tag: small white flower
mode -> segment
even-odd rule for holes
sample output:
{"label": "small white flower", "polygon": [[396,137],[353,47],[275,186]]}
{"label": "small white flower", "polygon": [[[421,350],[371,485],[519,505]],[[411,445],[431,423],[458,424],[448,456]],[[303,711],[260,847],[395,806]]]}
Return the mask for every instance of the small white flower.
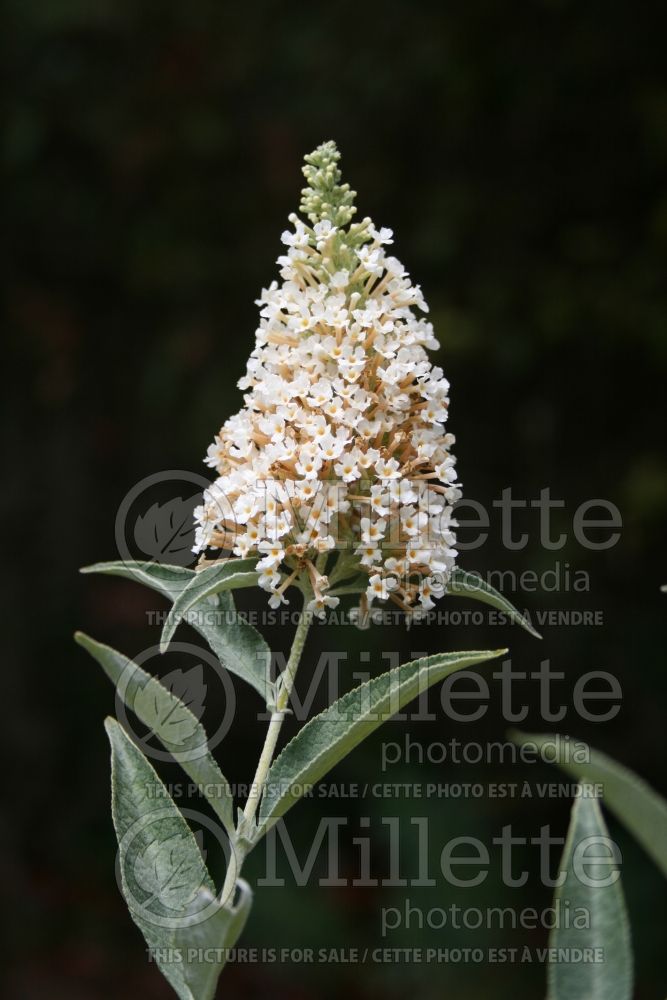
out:
{"label": "small white flower", "polygon": [[318,478],[318,473],[322,466],[322,459],[318,456],[306,452],[301,454],[300,461],[297,461],[295,467],[298,474],[306,479],[314,480]]}
{"label": "small white flower", "polygon": [[275,609],[279,608],[283,604],[289,604],[288,600],[285,596],[283,592],[277,590],[272,592],[268,602],[271,609]]}
{"label": "small white flower", "polygon": [[439,480],[450,484],[456,480],[455,459],[453,456],[449,456],[433,468]]}
{"label": "small white flower", "polygon": [[349,272],[346,270],[339,270],[331,277],[331,284],[333,288],[339,289],[344,288],[347,286],[349,279]]}
{"label": "small white flower", "polygon": [[374,240],[381,244],[393,244],[393,232],[390,228],[383,227],[378,232],[372,224],[369,227],[369,232]]}
{"label": "small white flower", "polygon": [[284,231],[281,236],[281,242],[289,247],[294,247],[303,248],[308,246],[308,236],[306,226],[301,222],[297,220],[294,233],[288,230]]}
{"label": "small white flower", "polygon": [[340,456],[344,450],[346,442],[340,438],[333,438],[329,435],[326,440],[322,441],[320,454],[324,462],[328,462],[332,461]]}
{"label": "small white flower", "polygon": [[359,471],[353,456],[351,456],[340,461],[334,464],[334,469],[336,473],[345,483],[349,483],[359,478]]}
{"label": "small white flower", "polygon": [[261,541],[257,546],[258,552],[264,554],[257,564],[258,570],[262,571],[276,567],[280,564],[285,555],[283,547],[280,542]]}
{"label": "small white flower", "polygon": [[400,526],[405,535],[412,538],[419,535],[428,523],[428,515],[424,512],[417,512],[412,505],[408,505],[400,510]]}
{"label": "small white flower", "polygon": [[316,223],[313,228],[317,243],[317,249],[320,250],[325,246],[327,242],[337,231],[335,226],[328,220],[323,220],[323,221]]}
{"label": "small white flower", "polygon": [[261,572],[258,577],[258,583],[261,588],[267,590],[274,590],[280,582],[280,574],[272,568],[270,568]]}
{"label": "small white flower", "polygon": [[378,275],[382,273],[384,260],[384,254],[382,250],[378,248],[362,247],[357,253],[358,258],[361,265],[366,272],[372,275]]}
{"label": "small white flower", "polygon": [[366,545],[375,545],[383,538],[386,527],[386,521],[382,519],[373,521],[369,518],[365,517],[360,519],[361,537],[362,543]]}
{"label": "small white flower", "polygon": [[381,517],[388,515],[390,511],[390,505],[391,499],[390,494],[386,491],[384,486],[380,484],[376,484],[371,487],[370,497],[369,501],[371,509],[376,516]]}
{"label": "small white flower", "polygon": [[250,519],[258,512],[258,503],[257,498],[250,494],[244,494],[237,502],[234,506],[234,513],[237,524],[247,524]]}
{"label": "small white flower", "polygon": [[305,609],[321,619],[326,618],[326,608],[336,608],[339,603],[339,598],[323,595],[309,601]]}
{"label": "small white flower", "polygon": [[360,545],[355,551],[360,557],[360,562],[362,566],[371,567],[382,561],[382,553],[380,549],[371,544],[369,545]]}
{"label": "small white flower", "polygon": [[394,458],[388,459],[381,459],[376,462],[375,467],[375,471],[380,479],[397,479],[400,475],[400,467],[398,461]]}
{"label": "small white flower", "polygon": [[423,610],[429,610],[435,606],[432,596],[433,592],[430,581],[427,579],[420,584],[419,591],[419,600]]}
{"label": "small white flower", "polygon": [[382,578],[381,574],[377,573],[369,577],[369,585],[366,591],[369,605],[376,599],[381,600],[387,600],[390,595],[390,588],[387,580]]}

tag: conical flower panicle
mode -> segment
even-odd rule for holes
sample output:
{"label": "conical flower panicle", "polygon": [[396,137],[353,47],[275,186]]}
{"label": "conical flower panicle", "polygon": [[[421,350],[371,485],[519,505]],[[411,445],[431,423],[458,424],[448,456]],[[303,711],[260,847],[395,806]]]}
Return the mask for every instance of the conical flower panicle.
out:
{"label": "conical flower panicle", "polygon": [[301,208],[309,223],[290,215],[293,228],[281,234],[287,252],[278,258],[281,280],[262,291],[256,344],[239,387],[245,391],[243,409],[226,421],[208,452],[206,461],[218,474],[197,511],[196,551],[224,548],[239,557],[257,556],[261,586],[268,591],[273,608],[286,601],[285,592],[290,583],[307,574],[315,596],[310,606],[319,614],[339,600],[326,592],[361,569],[369,575],[365,601],[391,599],[410,612],[433,607],[433,597],[443,593],[456,557],[452,506],[461,495],[450,450],[455,438],[444,430],[448,412],[448,383],[440,369],[431,365],[426,350],[438,348],[431,324],[415,312],[428,312],[420,287],[412,284],[402,264],[384,251],[393,241],[390,229],[376,229],[369,218],[352,224],[355,193],[341,181],[336,144],[327,141],[306,158]]}

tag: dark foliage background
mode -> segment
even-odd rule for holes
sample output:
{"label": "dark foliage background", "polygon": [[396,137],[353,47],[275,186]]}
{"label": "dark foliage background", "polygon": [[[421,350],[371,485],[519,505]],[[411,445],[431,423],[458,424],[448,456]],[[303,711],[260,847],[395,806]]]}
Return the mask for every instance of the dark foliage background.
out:
{"label": "dark foliage background", "polygon": [[[603,628],[547,628],[541,646],[514,629],[319,630],[312,647],[371,651],[510,646],[518,669],[532,669],[546,656],[566,676],[557,689],[566,702],[577,675],[597,667],[614,671],[624,687],[622,711],[608,726],[590,726],[570,714],[557,728],[591,739],[667,791],[660,762],[665,746],[664,604],[667,467],[664,445],[666,372],[664,256],[667,243],[665,30],[660,5],[592,2],[349,4],[324,5],[168,3],[146,0],[8,0],[4,61],[10,84],[4,160],[7,201],[7,364],[3,381],[6,536],[4,655],[4,784],[12,799],[2,821],[7,996],[24,1000],[170,996],[126,914],[114,880],[104,716],[113,710],[113,693],[99,671],[70,640],[76,626],[133,654],[155,641],[144,614],[156,599],[128,582],[77,577],[77,566],[115,556],[114,513],[130,487],[149,472],[173,468],[203,471],[199,458],[223,418],[240,405],[236,384],[253,340],[256,292],[271,279],[285,217],[297,205],[301,156],[325,138],[336,138],[362,213],[396,229],[396,251],[425,290],[442,344],[441,361],[452,383],[452,423],[465,493],[488,505],[507,486],[530,500],[545,485],[567,504],[553,522],[570,537],[559,554],[540,549],[534,515],[522,519],[531,541],[523,551],[504,551],[496,519],[487,544],[464,559],[470,569],[544,570],[559,562],[590,573],[591,592],[511,594],[522,607],[602,610]],[[261,892],[242,942],[248,946],[542,945],[543,932],[402,930],[380,940],[380,907],[403,904],[548,905],[533,853],[525,852],[531,880],[522,891],[503,889],[495,871],[481,891],[371,889],[294,888]],[[536,965],[397,965],[230,966],[220,995],[233,997],[398,996],[533,997],[541,995],[545,970]],[[440,843],[462,832],[490,841],[505,823],[533,835],[544,822],[564,833],[568,801],[471,800],[329,802],[329,813],[351,816],[342,844],[353,870],[360,816],[369,816],[382,872],[387,848],[382,816],[430,815],[435,864]],[[637,998],[664,997],[665,888],[647,857],[611,822],[624,854],[624,878],[637,952]],[[572,512],[589,497],[608,497],[623,511],[623,538],[608,551],[586,552],[571,537]],[[476,781],[556,777],[548,768],[401,766],[384,776],[387,780]],[[246,780],[262,734],[252,695],[239,690],[239,723],[221,750],[231,779]],[[392,740],[501,739],[505,728],[495,702],[476,727],[439,722],[396,725]],[[379,774],[380,736],[340,765],[333,778],[346,783]],[[324,807],[312,800],[290,814],[290,831],[304,851]],[[540,727],[536,691],[528,683],[529,725]]]}

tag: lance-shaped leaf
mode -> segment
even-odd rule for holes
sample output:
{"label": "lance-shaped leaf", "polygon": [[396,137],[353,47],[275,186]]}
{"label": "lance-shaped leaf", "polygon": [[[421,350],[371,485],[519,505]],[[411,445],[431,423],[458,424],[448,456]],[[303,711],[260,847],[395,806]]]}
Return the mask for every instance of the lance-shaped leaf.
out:
{"label": "lance-shaped leaf", "polygon": [[169,599],[173,601],[192,580],[196,576],[195,571],[183,567],[155,562],[135,562],[118,560],[109,562],[97,563],[82,568],[80,572],[84,574],[101,574],[117,576],[137,581],[159,592]]}
{"label": "lance-shaped leaf", "polygon": [[456,566],[452,571],[447,586],[446,595],[453,596],[467,597],[490,605],[508,616],[509,620],[521,626],[535,638],[542,639],[541,635],[537,632],[526,618],[503,596],[477,574],[464,571]]}
{"label": "lance-shaped leaf", "polygon": [[[270,677],[271,651],[263,636],[248,622],[239,617],[236,611],[233,593],[230,589],[213,597],[206,597],[192,609],[191,614],[198,617],[199,623],[191,622],[206,639],[213,652],[227,669],[253,686],[268,704],[274,698],[274,687]],[[213,606],[209,601],[216,601]]]}
{"label": "lance-shaped leaf", "polygon": [[555,734],[528,734],[512,731],[509,736],[520,745],[533,744],[543,753],[544,758],[556,764],[579,781],[602,786],[604,803],[629,830],[667,877],[667,802],[633,771],[615,761],[604,753],[594,750],[581,741],[574,741]]}
{"label": "lance-shaped leaf", "polygon": [[[549,943],[552,953],[548,971],[548,1000],[631,1000],[633,985],[633,962],[628,919],[622,890],[618,863],[614,857],[616,850],[610,839],[598,802],[593,797],[581,795],[574,803],[560,870],[566,877],[555,893],[554,906],[558,911],[561,900],[566,900],[571,913],[579,912],[588,914],[587,926],[580,926],[578,921],[557,921],[551,933]],[[599,955],[600,961],[584,960],[586,955]]]}
{"label": "lance-shaped leaf", "polygon": [[[273,687],[270,677],[271,652],[263,637],[253,626],[239,618],[235,613],[232,591],[224,591],[215,598],[204,595],[188,610],[188,623],[205,638],[211,649],[227,669],[253,686],[268,704],[273,698]],[[169,566],[157,563],[139,563],[117,561],[97,564],[84,568],[81,572],[113,575],[134,580],[150,587],[174,602],[190,583],[197,580],[202,574],[176,566]],[[252,565],[252,559],[244,561]]]}
{"label": "lance-shaped leaf", "polygon": [[306,788],[319,780],[363,740],[416,696],[453,672],[503,655],[508,650],[441,653],[406,663],[351,690],[304,726],[278,756],[270,768],[260,810],[256,840],[303,795]]}
{"label": "lance-shaped leaf", "polygon": [[112,648],[97,642],[83,633],[76,633],[75,639],[102,667],[114,685],[118,694],[126,705],[155,735],[166,749],[183,768],[192,781],[197,784],[223,823],[230,836],[233,837],[233,800],[228,783],[209,750],[206,732],[198,719],[178,696],[132,661]]}
{"label": "lance-shaped leaf", "polygon": [[147,897],[143,902],[144,906],[149,906],[158,899],[167,910],[177,910],[180,905],[190,905],[197,897],[205,879],[204,866],[201,857],[194,856],[188,860],[189,851],[188,834],[175,834],[165,839],[150,841],[137,855],[134,860],[134,876],[139,886],[146,891]]}
{"label": "lance-shaped leaf", "polygon": [[223,949],[232,948],[242,930],[249,911],[252,897],[248,886],[240,880],[237,884],[240,891],[239,902],[220,902],[192,832],[151,765],[114,719],[105,722],[112,753],[112,814],[119,846],[118,857],[122,891],[133,919],[142,932],[154,960],[181,1000],[213,1000],[219,975],[224,965]]}
{"label": "lance-shaped leaf", "polygon": [[[175,599],[164,626],[161,641],[161,650],[165,651],[180,621],[188,619],[188,615],[198,603],[209,597],[225,591],[257,584],[256,559],[231,559],[224,561],[219,561],[197,573]],[[197,617],[196,612],[194,616],[195,622]]]}

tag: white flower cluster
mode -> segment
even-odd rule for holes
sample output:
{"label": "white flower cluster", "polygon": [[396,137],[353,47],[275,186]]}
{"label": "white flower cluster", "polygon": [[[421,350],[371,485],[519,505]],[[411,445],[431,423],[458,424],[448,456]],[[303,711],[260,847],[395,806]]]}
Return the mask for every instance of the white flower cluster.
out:
{"label": "white flower cluster", "polygon": [[273,282],[258,301],[261,318],[254,349],[239,387],[246,392],[242,409],[225,423],[209,449],[206,462],[219,473],[196,512],[197,529],[195,551],[219,548],[239,557],[258,556],[259,584],[269,592],[273,608],[286,601],[285,590],[302,574],[308,574],[314,597],[309,607],[319,614],[339,603],[334,591],[361,570],[368,575],[363,604],[390,598],[408,611],[433,607],[433,595],[442,593],[456,557],[452,505],[461,495],[450,450],[455,438],[443,430],[448,411],[448,384],[441,369],[431,365],[426,350],[438,348],[431,324],[415,313],[428,311],[419,287],[412,284],[402,264],[383,249],[393,242],[390,229],[376,229],[369,219],[352,225],[354,192],[340,182],[336,145],[327,142],[306,159],[302,209],[310,225],[291,215],[294,228],[281,236],[287,252],[278,259],[282,283]]}

